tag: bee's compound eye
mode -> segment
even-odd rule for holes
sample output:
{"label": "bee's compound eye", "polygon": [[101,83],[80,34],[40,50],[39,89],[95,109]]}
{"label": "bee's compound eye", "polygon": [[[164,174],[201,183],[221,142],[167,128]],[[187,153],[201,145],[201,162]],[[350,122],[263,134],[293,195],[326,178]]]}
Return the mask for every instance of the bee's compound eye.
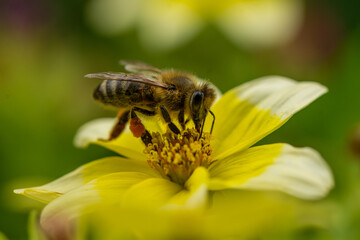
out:
{"label": "bee's compound eye", "polygon": [[199,109],[203,101],[204,95],[203,93],[199,91],[195,91],[192,96],[191,99],[190,104],[193,110],[195,110]]}

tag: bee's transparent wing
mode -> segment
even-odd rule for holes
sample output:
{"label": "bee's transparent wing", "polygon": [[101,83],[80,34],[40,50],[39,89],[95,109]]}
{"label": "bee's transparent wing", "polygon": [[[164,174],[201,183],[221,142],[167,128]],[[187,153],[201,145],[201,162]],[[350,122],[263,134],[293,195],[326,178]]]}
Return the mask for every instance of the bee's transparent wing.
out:
{"label": "bee's transparent wing", "polygon": [[128,73],[114,72],[103,72],[101,73],[93,73],[85,75],[85,77],[99,79],[110,80],[127,81],[140,83],[153,86],[160,87],[166,89],[168,88],[168,85],[164,83],[160,82],[155,79],[151,78],[141,75],[132,74]]}
{"label": "bee's transparent wing", "polygon": [[158,74],[162,72],[162,70],[149,64],[138,61],[128,61],[122,60],[121,59],[120,64],[123,65],[126,70],[133,73],[142,73],[147,72],[145,73],[151,72],[154,74]]}

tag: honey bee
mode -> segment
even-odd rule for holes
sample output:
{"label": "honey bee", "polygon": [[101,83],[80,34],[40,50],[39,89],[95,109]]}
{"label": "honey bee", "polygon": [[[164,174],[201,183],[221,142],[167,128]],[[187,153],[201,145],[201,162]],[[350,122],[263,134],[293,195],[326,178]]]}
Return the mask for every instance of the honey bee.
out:
{"label": "honey bee", "polygon": [[105,105],[109,105],[119,109],[118,120],[111,132],[108,141],[117,138],[122,132],[130,118],[130,129],[135,137],[140,137],[146,145],[151,142],[151,136],[139,119],[136,112],[149,116],[154,116],[160,114],[170,130],[176,134],[180,134],[180,130],[172,121],[171,116],[175,116],[182,129],[185,129],[185,125],[192,119],[200,138],[208,112],[213,116],[213,120],[210,133],[212,132],[215,116],[210,109],[216,97],[215,87],[208,82],[200,80],[196,76],[183,72],[172,70],[162,70],[153,66],[140,62],[121,61],[120,63],[131,73],[115,72],[107,72],[88,74],[84,77],[91,78],[104,79],[95,90],[93,94],[94,99]]}

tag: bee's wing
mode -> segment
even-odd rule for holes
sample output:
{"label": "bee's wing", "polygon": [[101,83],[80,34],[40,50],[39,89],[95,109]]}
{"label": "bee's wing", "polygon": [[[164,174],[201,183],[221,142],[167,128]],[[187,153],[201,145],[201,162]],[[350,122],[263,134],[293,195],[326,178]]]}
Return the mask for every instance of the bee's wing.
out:
{"label": "bee's wing", "polygon": [[157,81],[156,80],[145,76],[118,72],[119,73],[111,72],[103,72],[101,73],[94,73],[85,75],[85,77],[90,78],[102,79],[106,80],[110,80],[127,81],[140,83],[144,84],[163,88],[167,89],[168,85],[164,83]]}
{"label": "bee's wing", "polygon": [[138,61],[127,61],[124,60],[120,61],[120,64],[123,65],[126,70],[130,72],[137,73],[151,72],[157,74],[162,72],[162,70],[149,64]]}

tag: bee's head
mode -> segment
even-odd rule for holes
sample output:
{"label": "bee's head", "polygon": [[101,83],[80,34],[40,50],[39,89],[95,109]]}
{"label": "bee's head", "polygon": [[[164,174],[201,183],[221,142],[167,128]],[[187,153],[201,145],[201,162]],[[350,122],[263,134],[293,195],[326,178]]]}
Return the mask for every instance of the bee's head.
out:
{"label": "bee's head", "polygon": [[213,89],[208,85],[210,84],[205,84],[202,88],[193,92],[190,98],[190,110],[192,119],[195,125],[195,127],[200,133],[200,130],[210,108],[214,101],[216,96],[215,93],[214,89]]}

